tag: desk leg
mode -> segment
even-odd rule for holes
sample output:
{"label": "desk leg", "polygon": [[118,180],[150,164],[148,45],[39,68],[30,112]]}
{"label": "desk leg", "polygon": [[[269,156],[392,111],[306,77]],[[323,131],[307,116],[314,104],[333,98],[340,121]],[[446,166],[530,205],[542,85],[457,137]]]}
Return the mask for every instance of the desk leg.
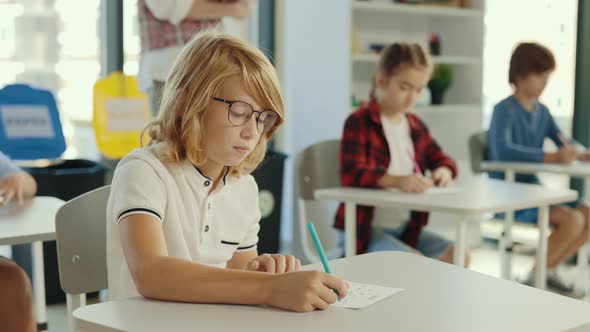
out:
{"label": "desk leg", "polygon": [[[514,211],[506,211],[505,213],[503,230],[501,235],[499,243],[500,247],[499,249],[500,253],[500,274],[501,278],[505,279],[510,280],[512,275],[511,271],[512,255],[512,248],[513,244],[512,241],[511,230],[514,219]],[[508,182],[515,182],[515,172],[512,170],[507,170],[505,173],[505,180]]]}
{"label": "desk leg", "polygon": [[466,241],[467,221],[468,217],[464,217],[457,223],[455,244],[453,261],[455,265],[457,265],[461,267],[465,267],[465,263]]}
{"label": "desk leg", "polygon": [[352,202],[345,202],[345,256],[349,257],[353,256],[357,254],[356,241],[356,204]]}
{"label": "desk leg", "polygon": [[546,281],[547,259],[548,240],[549,226],[549,206],[543,206],[539,208],[539,241],[537,253],[537,259],[535,271],[535,287],[542,289],[546,289]]}
{"label": "desk leg", "polygon": [[33,279],[32,281],[33,285],[34,301],[37,326],[38,331],[47,331],[48,329],[47,325],[46,308],[45,290],[44,267],[43,244],[42,242],[32,242]]}
{"label": "desk leg", "polygon": [[504,219],[504,224],[500,240],[501,270],[500,275],[502,279],[510,280],[512,275],[511,271],[512,255],[512,241],[511,230],[514,218],[514,211],[506,211]]}

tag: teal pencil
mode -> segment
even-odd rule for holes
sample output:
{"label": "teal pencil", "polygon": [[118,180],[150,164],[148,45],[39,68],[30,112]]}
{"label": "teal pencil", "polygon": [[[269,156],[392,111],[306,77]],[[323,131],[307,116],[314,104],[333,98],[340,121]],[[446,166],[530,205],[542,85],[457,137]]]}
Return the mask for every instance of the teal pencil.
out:
{"label": "teal pencil", "polygon": [[[328,263],[328,261],[316,230],[312,222],[308,222],[307,226],[319,256],[326,273],[330,274],[332,273]],[[335,289],[334,292],[338,295],[339,295],[337,291]],[[338,300],[340,301],[340,299],[338,296]]]}

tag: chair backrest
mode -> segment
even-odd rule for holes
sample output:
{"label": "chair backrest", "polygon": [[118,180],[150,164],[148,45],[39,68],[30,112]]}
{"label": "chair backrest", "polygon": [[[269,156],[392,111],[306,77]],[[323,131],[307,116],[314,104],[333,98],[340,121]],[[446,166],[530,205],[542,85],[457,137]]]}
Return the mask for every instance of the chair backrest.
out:
{"label": "chair backrest", "polygon": [[308,147],[299,154],[297,160],[298,195],[299,215],[299,222],[295,222],[299,234],[301,249],[306,260],[310,262],[320,262],[308,233],[307,226],[308,216],[313,215],[315,226],[322,240],[323,245],[329,258],[334,258],[340,254],[340,250],[337,245],[336,233],[332,226],[334,209],[327,208],[330,204],[334,206],[335,202],[323,202],[315,201],[314,191],[318,189],[340,186],[339,167],[340,140],[331,140],[318,143]]}
{"label": "chair backrest", "polygon": [[106,206],[110,191],[110,186],[105,186],[81,195],[65,203],[58,211],[56,215],[56,237],[60,283],[66,294],[67,308],[67,316],[70,330],[75,331],[73,312],[78,308],[86,304],[86,293],[107,289],[108,285],[106,255]]}
{"label": "chair backrest", "polygon": [[61,287],[67,294],[80,294],[102,290],[107,288],[106,237],[106,205],[110,191],[110,186],[104,186],[79,196],[65,203],[58,211],[56,215],[56,231],[58,262]]}
{"label": "chair backrest", "polygon": [[340,140],[331,140],[318,143],[308,147],[301,152],[299,159],[298,168],[299,198],[306,200],[314,200],[314,191],[317,189],[340,186],[339,167],[339,162]]}
{"label": "chair backrest", "polygon": [[471,166],[473,173],[477,174],[482,172],[481,167],[481,162],[487,159],[487,131],[482,131],[472,134],[469,138],[469,150],[470,156]]}

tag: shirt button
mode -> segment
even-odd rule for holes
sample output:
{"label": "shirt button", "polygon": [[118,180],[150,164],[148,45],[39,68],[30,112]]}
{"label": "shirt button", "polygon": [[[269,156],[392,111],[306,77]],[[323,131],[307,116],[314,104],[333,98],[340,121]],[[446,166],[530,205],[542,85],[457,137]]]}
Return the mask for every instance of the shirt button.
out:
{"label": "shirt button", "polygon": [[211,203],[208,203],[207,207],[210,211],[211,207]]}
{"label": "shirt button", "polygon": [[208,224],[207,226],[206,224],[204,231],[207,232],[208,232],[209,228]]}
{"label": "shirt button", "polygon": [[210,185],[210,181],[208,180],[207,179],[204,183],[205,186],[209,186]]}

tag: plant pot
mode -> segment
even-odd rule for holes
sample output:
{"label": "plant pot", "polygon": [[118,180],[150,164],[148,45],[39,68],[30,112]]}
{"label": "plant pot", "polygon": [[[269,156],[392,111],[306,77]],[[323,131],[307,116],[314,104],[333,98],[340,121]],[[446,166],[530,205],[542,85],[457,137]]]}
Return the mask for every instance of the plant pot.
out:
{"label": "plant pot", "polygon": [[444,94],[443,92],[435,92],[431,91],[431,104],[434,105],[439,105],[443,104]]}

